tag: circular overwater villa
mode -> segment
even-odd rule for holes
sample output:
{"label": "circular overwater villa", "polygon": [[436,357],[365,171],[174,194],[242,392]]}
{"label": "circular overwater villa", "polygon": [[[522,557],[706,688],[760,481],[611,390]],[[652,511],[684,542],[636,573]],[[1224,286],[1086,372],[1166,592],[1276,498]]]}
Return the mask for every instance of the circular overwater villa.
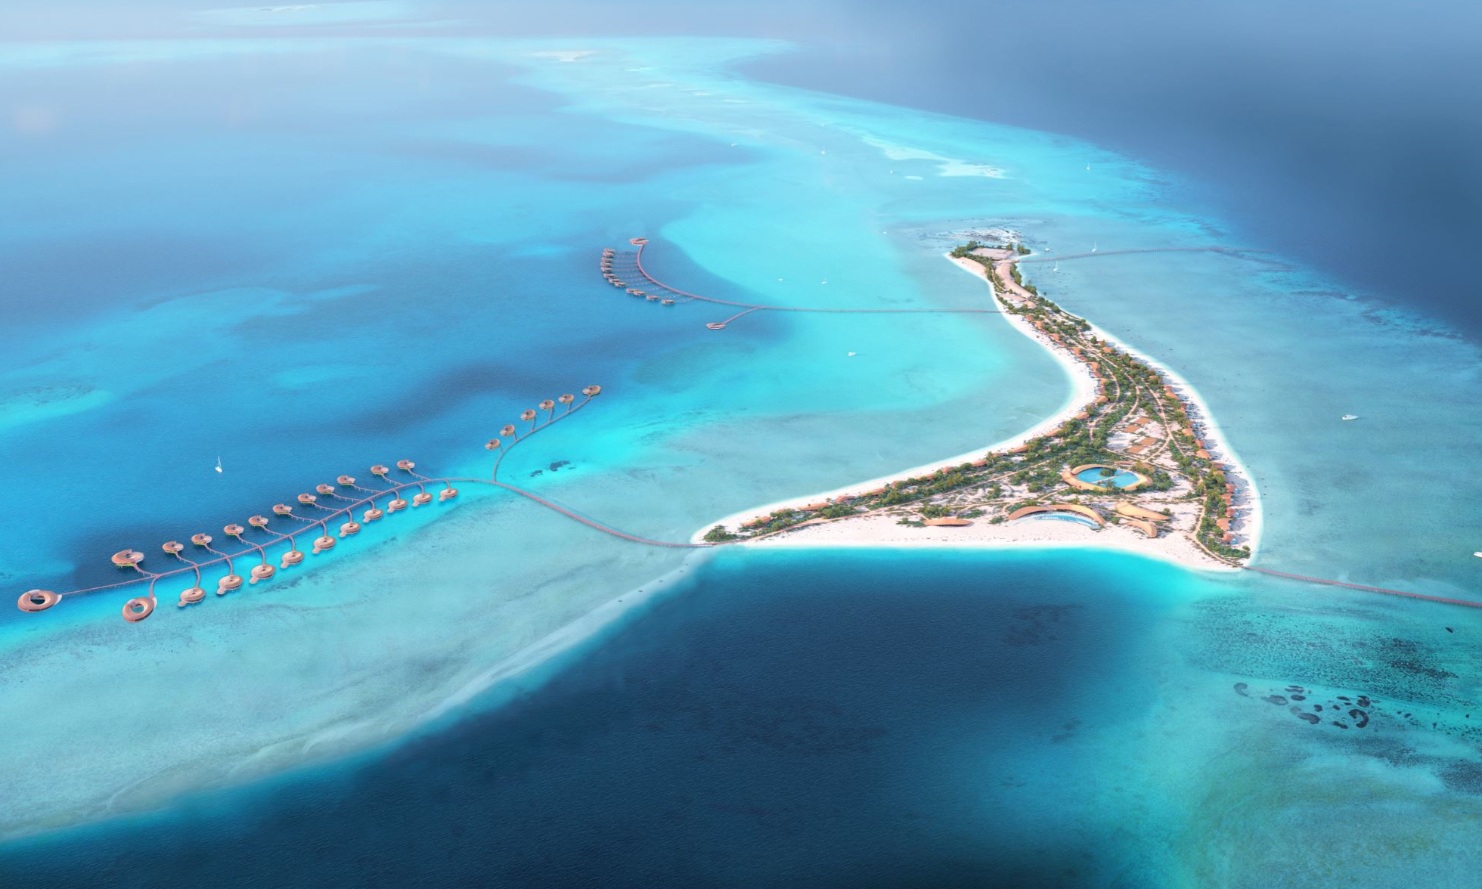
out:
{"label": "circular overwater villa", "polygon": [[[311,548],[315,555],[334,549],[338,541],[361,533],[365,525],[410,508],[452,500],[460,494],[453,481],[482,481],[499,486],[497,458],[490,480],[433,478],[418,474],[414,460],[396,460],[395,468],[410,478],[391,478],[392,467],[376,463],[369,472],[384,485],[379,489],[361,487],[350,474],[336,477],[338,487],[354,490],[366,496],[344,495],[333,484],[321,483],[312,488],[316,493],[299,493],[295,499],[313,518],[296,515],[290,503],[275,503],[270,514],[299,523],[276,531],[269,516],[254,514],[243,524],[231,523],[222,528],[225,536],[244,549],[229,552],[214,548],[212,534],[195,533],[188,542],[209,556],[185,557],[186,545],[173,539],[161,545],[161,550],[180,564],[158,572],[143,569],[144,553],[129,547],[111,554],[111,565],[136,575],[134,580],[63,592],[31,588],[19,596],[16,604],[22,612],[35,613],[50,609],[67,597],[148,582],[147,594],[129,599],[122,607],[122,616],[131,623],[141,622],[157,610],[156,586],[159,581],[189,573],[192,585],[180,592],[178,604],[182,609],[206,599],[203,570],[221,564],[228,573],[217,578],[217,597],[276,578],[280,568],[287,569],[305,563],[305,554],[297,548],[296,535],[318,529]],[[538,408],[525,410],[519,417],[532,425],[521,434],[515,425],[507,424],[484,446],[502,457],[515,443],[578,410],[602,392],[600,385],[590,385],[580,390],[585,401],[570,393],[539,401]],[[255,555],[259,561],[243,575],[238,574],[233,561]],[[279,567],[270,563],[269,548],[284,546]],[[427,485],[442,484],[435,497]],[[365,507],[357,522],[354,510]],[[331,521],[342,520],[333,531]],[[384,498],[384,510],[377,503]]]}

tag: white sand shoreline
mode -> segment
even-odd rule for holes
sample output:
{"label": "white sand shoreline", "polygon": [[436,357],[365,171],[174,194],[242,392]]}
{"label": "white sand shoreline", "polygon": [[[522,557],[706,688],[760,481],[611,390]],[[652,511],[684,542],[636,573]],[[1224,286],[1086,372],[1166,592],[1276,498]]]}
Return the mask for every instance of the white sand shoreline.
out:
{"label": "white sand shoreline", "polygon": [[814,548],[957,549],[988,550],[1097,549],[1118,551],[1210,572],[1232,572],[1240,570],[1210,558],[1182,534],[1167,534],[1150,540],[1127,528],[1110,524],[1098,532],[1072,522],[1044,519],[997,524],[977,523],[964,527],[934,526],[920,527],[900,525],[894,515],[875,513],[803,526],[775,536],[735,544],[747,548]]}
{"label": "white sand shoreline", "polygon": [[[983,458],[986,453],[1009,450],[1054,430],[1070,419],[1096,396],[1096,380],[1088,367],[1076,361],[1066,352],[1053,348],[1049,339],[1020,317],[1005,313],[1002,317],[1024,334],[1040,343],[1064,370],[1072,382],[1072,390],[1061,407],[1048,417],[1022,432],[997,442],[957,455],[871,479],[853,483],[823,492],[793,497],[737,512],[707,524],[691,536],[690,542],[702,542],[705,533],[718,524],[729,526],[785,508],[793,508],[882,486],[897,480],[931,474],[940,469],[954,467]],[[956,264],[986,281],[985,275],[975,272],[970,266],[982,267],[972,261],[951,259]]]}
{"label": "white sand shoreline", "polygon": [[[1209,556],[1183,534],[1170,534],[1149,540],[1115,525],[1096,531],[1071,523],[1050,520],[999,524],[979,523],[966,527],[915,527],[899,525],[894,517],[875,513],[807,524],[778,535],[739,544],[750,547],[1093,548],[1127,551],[1205,571],[1239,570]],[[1072,391],[1059,411],[1022,433],[968,453],[826,491],[794,497],[741,511],[704,525],[691,536],[691,542],[702,542],[705,533],[716,525],[733,526],[780,509],[800,507],[877,488],[899,480],[918,477],[1016,447],[1053,430],[1085,408],[1096,397],[1097,387],[1093,371],[1019,316],[1005,313],[1002,317],[1049,352],[1072,379]],[[1242,526],[1253,558],[1258,550],[1262,527],[1261,499],[1247,468],[1237,457],[1198,391],[1182,376],[1093,324],[1091,332],[1162,373],[1182,398],[1195,410],[1205,445],[1217,461],[1230,465],[1238,488],[1247,498],[1249,513]],[[996,289],[983,263],[946,254],[948,260],[986,283],[997,304]]]}

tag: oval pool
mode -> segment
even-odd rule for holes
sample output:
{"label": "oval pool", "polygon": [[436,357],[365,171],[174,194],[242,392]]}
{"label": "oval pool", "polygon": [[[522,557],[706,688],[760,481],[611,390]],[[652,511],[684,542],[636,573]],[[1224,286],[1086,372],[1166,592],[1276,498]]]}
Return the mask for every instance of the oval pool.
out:
{"label": "oval pool", "polygon": [[1091,467],[1076,474],[1076,478],[1084,482],[1105,486],[1109,485],[1119,488],[1126,488],[1138,482],[1140,478],[1137,474],[1127,470],[1117,470],[1114,475],[1104,476],[1102,467]]}

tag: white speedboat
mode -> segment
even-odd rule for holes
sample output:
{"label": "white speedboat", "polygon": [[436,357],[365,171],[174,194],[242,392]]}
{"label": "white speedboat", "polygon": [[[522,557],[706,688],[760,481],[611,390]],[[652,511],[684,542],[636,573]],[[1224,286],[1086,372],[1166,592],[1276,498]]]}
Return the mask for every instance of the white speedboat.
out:
{"label": "white speedboat", "polygon": [[1360,418],[1356,415],[1346,414],[1341,417],[1341,420],[1346,421],[1351,421]]}
{"label": "white speedboat", "polygon": [[214,470],[218,473],[223,473],[223,469],[220,457],[218,457],[217,463]]}

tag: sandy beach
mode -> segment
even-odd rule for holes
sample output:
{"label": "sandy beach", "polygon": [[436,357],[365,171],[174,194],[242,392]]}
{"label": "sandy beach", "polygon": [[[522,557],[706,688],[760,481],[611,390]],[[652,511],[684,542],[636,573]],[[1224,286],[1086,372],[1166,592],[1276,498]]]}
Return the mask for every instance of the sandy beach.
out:
{"label": "sandy beach", "polygon": [[[1085,365],[1076,361],[1065,351],[1054,348],[1051,341],[1027,322],[1015,315],[1003,314],[1003,318],[1026,336],[1041,344],[1065,371],[1072,384],[1072,390],[1063,404],[1056,412],[1023,432],[977,449],[890,474],[825,491],[809,493],[751,508],[729,515],[707,524],[692,535],[691,542],[701,542],[706,531],[718,524],[732,526],[783,508],[792,508],[873,489],[901,479],[928,475],[942,469],[981,459],[985,454],[1009,450],[1052,431],[1071,418],[1096,396],[1096,378]],[[972,261],[948,257],[950,261],[987,282],[986,273],[981,265]]]}
{"label": "sandy beach", "polygon": [[[995,523],[983,519],[961,527],[901,525],[897,515],[878,512],[851,517],[811,522],[774,535],[741,543],[752,547],[950,547],[1101,548],[1132,552],[1202,570],[1229,571],[1238,569],[1209,555],[1185,533],[1167,533],[1151,540],[1130,528],[1110,524],[1098,531],[1073,522],[1050,519],[1035,519]],[[717,524],[732,527],[785,508],[797,508],[848,495],[856,495],[899,480],[921,476],[978,459],[985,454],[1004,452],[1052,431],[1083,409],[1097,394],[1097,383],[1090,368],[1018,315],[1006,313],[1001,317],[1045,348],[1065,370],[1072,382],[1072,391],[1061,409],[1023,433],[974,451],[839,488],[786,499],[729,515],[696,530],[690,541],[701,542],[706,532]],[[1213,458],[1234,468],[1230,475],[1241,496],[1240,508],[1246,511],[1243,529],[1253,556],[1258,547],[1261,529],[1261,500],[1248,472],[1230,448],[1196,390],[1179,375],[1092,324],[1091,332],[1161,372],[1190,408],[1197,428]],[[983,281],[993,294],[996,287],[983,263],[947,254],[944,258]]]}
{"label": "sandy beach", "polygon": [[1260,494],[1248,469],[1230,446],[1217,422],[1196,389],[1175,371],[1158,362],[1092,323],[1089,329],[1099,338],[1109,342],[1162,373],[1182,400],[1190,405],[1196,431],[1215,460],[1233,468],[1227,475],[1237,486],[1237,509],[1245,509],[1242,530],[1249,548],[1251,562],[1258,556],[1263,527],[1263,515]]}
{"label": "sandy beach", "polygon": [[739,544],[746,547],[971,548],[1096,548],[1124,551],[1203,570],[1236,571],[1240,570],[1207,556],[1183,533],[1170,533],[1150,540],[1129,528],[1110,524],[1098,531],[1074,522],[1046,518],[991,524],[983,520],[964,527],[900,525],[895,515],[877,513],[805,525],[781,534]]}

